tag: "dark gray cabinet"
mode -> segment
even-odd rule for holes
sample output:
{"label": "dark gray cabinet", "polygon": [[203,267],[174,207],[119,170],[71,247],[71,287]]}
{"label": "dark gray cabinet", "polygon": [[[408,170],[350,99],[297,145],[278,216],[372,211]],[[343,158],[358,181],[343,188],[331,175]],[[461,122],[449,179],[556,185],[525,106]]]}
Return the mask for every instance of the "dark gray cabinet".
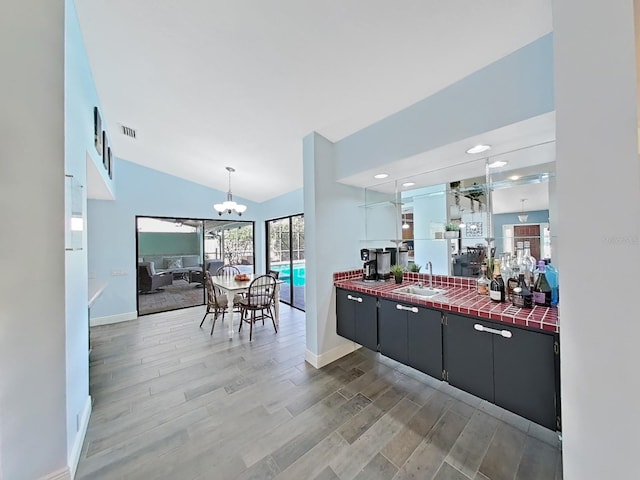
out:
{"label": "dark gray cabinet", "polygon": [[368,348],[439,379],[443,378],[454,386],[502,407],[550,429],[560,431],[560,379],[558,334],[528,329],[506,324],[424,307],[336,288],[337,333]]}
{"label": "dark gray cabinet", "polygon": [[444,337],[445,353],[444,366],[446,370],[447,379],[450,384],[481,398],[493,402],[493,338],[489,335],[484,335],[474,329],[475,319],[447,313]]}
{"label": "dark gray cabinet", "polygon": [[518,327],[447,313],[444,337],[444,365],[448,382],[455,386],[553,430],[556,430],[559,413],[559,400],[556,387],[556,379],[559,375],[557,355],[558,351],[557,337],[553,334],[522,329]]}
{"label": "dark gray cabinet", "polygon": [[406,311],[395,308],[399,303],[381,298],[379,305],[379,337],[380,353],[401,363],[408,364],[408,337],[407,316]]}
{"label": "dark gray cabinet", "polygon": [[377,297],[372,296],[342,289],[336,289],[336,328],[337,334],[343,337],[356,342],[363,346],[376,351],[378,346],[377,319]]}
{"label": "dark gray cabinet", "polygon": [[556,339],[553,335],[529,331],[517,328],[508,328],[513,335],[509,338],[493,335],[494,369],[494,403],[548,428],[555,429],[559,400],[556,396],[556,358],[557,346]]}
{"label": "dark gray cabinet", "polygon": [[442,328],[441,319],[442,315],[440,311],[420,307],[418,313],[407,313],[408,333],[408,359],[409,365],[431,376],[439,379],[442,378],[443,363],[442,346]]}
{"label": "dark gray cabinet", "polygon": [[380,353],[437,378],[442,378],[442,346],[441,313],[438,311],[401,302],[380,299],[378,312]]}

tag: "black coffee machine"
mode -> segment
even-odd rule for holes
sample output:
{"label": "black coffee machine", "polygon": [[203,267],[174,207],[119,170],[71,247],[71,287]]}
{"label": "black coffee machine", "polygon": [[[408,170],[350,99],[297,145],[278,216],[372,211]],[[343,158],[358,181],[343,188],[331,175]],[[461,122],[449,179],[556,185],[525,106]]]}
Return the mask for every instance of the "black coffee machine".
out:
{"label": "black coffee machine", "polygon": [[361,260],[364,262],[363,267],[363,281],[377,281],[377,259],[376,250],[372,249],[364,248],[361,251]]}

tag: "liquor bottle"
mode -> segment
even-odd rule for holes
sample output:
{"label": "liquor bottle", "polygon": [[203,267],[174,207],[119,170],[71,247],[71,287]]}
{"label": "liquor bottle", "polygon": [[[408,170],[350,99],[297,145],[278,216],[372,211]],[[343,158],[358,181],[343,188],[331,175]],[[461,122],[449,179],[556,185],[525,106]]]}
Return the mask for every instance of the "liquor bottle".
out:
{"label": "liquor bottle", "polygon": [[533,308],[532,295],[529,289],[526,284],[524,279],[525,275],[520,272],[518,280],[518,286],[513,289],[513,297],[512,304],[517,307],[524,308]]}
{"label": "liquor bottle", "polygon": [[[529,283],[526,284],[530,287],[532,287],[535,281],[534,274],[536,269],[537,263],[536,259],[531,254],[530,241],[524,241],[524,249],[523,256],[529,270]],[[525,280],[527,280],[527,276],[525,273]]]}
{"label": "liquor bottle", "polygon": [[518,241],[516,244],[516,249],[515,266],[516,264],[518,268],[520,272],[520,273],[524,273],[525,268],[524,263],[524,246],[522,241]]}
{"label": "liquor bottle", "polygon": [[536,305],[545,306],[550,306],[552,297],[552,289],[546,277],[545,272],[546,269],[544,260],[540,260],[538,263],[538,275],[533,290],[533,300]]}
{"label": "liquor bottle", "polygon": [[507,281],[506,288],[507,294],[509,297],[510,301],[513,301],[513,290],[518,286],[520,269],[519,265],[517,264],[516,257],[513,257],[511,267],[511,274]]}
{"label": "liquor bottle", "polygon": [[508,280],[512,277],[511,262],[511,255],[508,251],[502,254],[502,259],[500,267],[500,270],[503,281],[505,284],[505,301],[511,301],[511,293],[508,287]]}
{"label": "liquor bottle", "polygon": [[489,293],[491,300],[498,302],[505,302],[505,285],[503,279],[501,275],[500,264],[500,260],[494,260],[494,267],[493,278],[490,284],[490,291]]}
{"label": "liquor bottle", "polygon": [[551,266],[550,260],[545,260],[546,265],[545,269],[545,273],[548,281],[551,287],[552,292],[551,303],[552,306],[558,305],[559,297],[559,284],[558,271],[552,264]]}
{"label": "liquor bottle", "polygon": [[481,295],[489,295],[489,288],[490,282],[486,275],[486,266],[482,264],[481,269],[481,276],[477,279],[476,283],[477,293]]}

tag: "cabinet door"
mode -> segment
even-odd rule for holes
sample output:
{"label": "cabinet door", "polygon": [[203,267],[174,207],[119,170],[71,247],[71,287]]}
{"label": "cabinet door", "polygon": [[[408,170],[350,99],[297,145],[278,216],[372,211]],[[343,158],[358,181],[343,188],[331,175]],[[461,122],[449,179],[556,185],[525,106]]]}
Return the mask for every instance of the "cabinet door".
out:
{"label": "cabinet door", "polygon": [[474,329],[475,324],[489,326],[483,322],[447,312],[446,316],[445,341],[445,368],[447,372],[447,377],[450,384],[488,401],[494,402],[493,379],[493,349],[492,345],[493,335]]}
{"label": "cabinet door", "polygon": [[378,347],[377,308],[377,298],[372,296],[352,293],[352,297],[357,298],[354,302],[355,320],[355,341],[361,345],[374,351],[377,351]]}
{"label": "cabinet door", "polygon": [[554,335],[513,328],[500,327],[511,334],[511,338],[506,338],[499,335],[494,335],[494,381],[495,403],[500,406],[552,430],[556,430],[556,384],[554,343],[555,339]]}
{"label": "cabinet door", "polygon": [[341,289],[336,289],[336,330],[337,334],[350,340],[355,341],[355,314],[353,296],[351,292]]}
{"label": "cabinet door", "polygon": [[379,333],[380,353],[402,363],[407,364],[407,314],[406,310],[397,308],[399,304],[402,308],[412,308],[409,306],[398,302],[382,299],[381,298],[379,308]]}
{"label": "cabinet door", "polygon": [[441,313],[438,311],[419,307],[418,312],[411,311],[407,311],[408,365],[421,371],[438,379],[442,378],[443,363],[442,360],[442,336]]}

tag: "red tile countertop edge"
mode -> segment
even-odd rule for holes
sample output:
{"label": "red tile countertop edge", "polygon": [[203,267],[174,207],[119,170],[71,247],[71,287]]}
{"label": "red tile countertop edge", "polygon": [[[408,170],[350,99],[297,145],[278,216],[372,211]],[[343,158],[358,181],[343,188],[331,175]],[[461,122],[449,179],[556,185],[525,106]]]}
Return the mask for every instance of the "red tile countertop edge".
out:
{"label": "red tile countertop edge", "polygon": [[385,282],[362,283],[362,269],[333,273],[334,285],[345,289],[377,296],[393,300],[409,302],[415,304],[453,312],[467,314],[505,323],[557,333],[559,332],[559,322],[557,308],[536,306],[531,309],[526,309],[515,307],[508,302],[498,303],[491,301],[488,296],[482,296],[477,294],[474,289],[475,283],[474,279],[434,275],[433,280],[434,287],[446,289],[446,293],[428,300],[405,294],[395,293],[396,289],[419,281],[428,284],[428,274],[404,273],[403,284],[396,284],[393,279]]}

